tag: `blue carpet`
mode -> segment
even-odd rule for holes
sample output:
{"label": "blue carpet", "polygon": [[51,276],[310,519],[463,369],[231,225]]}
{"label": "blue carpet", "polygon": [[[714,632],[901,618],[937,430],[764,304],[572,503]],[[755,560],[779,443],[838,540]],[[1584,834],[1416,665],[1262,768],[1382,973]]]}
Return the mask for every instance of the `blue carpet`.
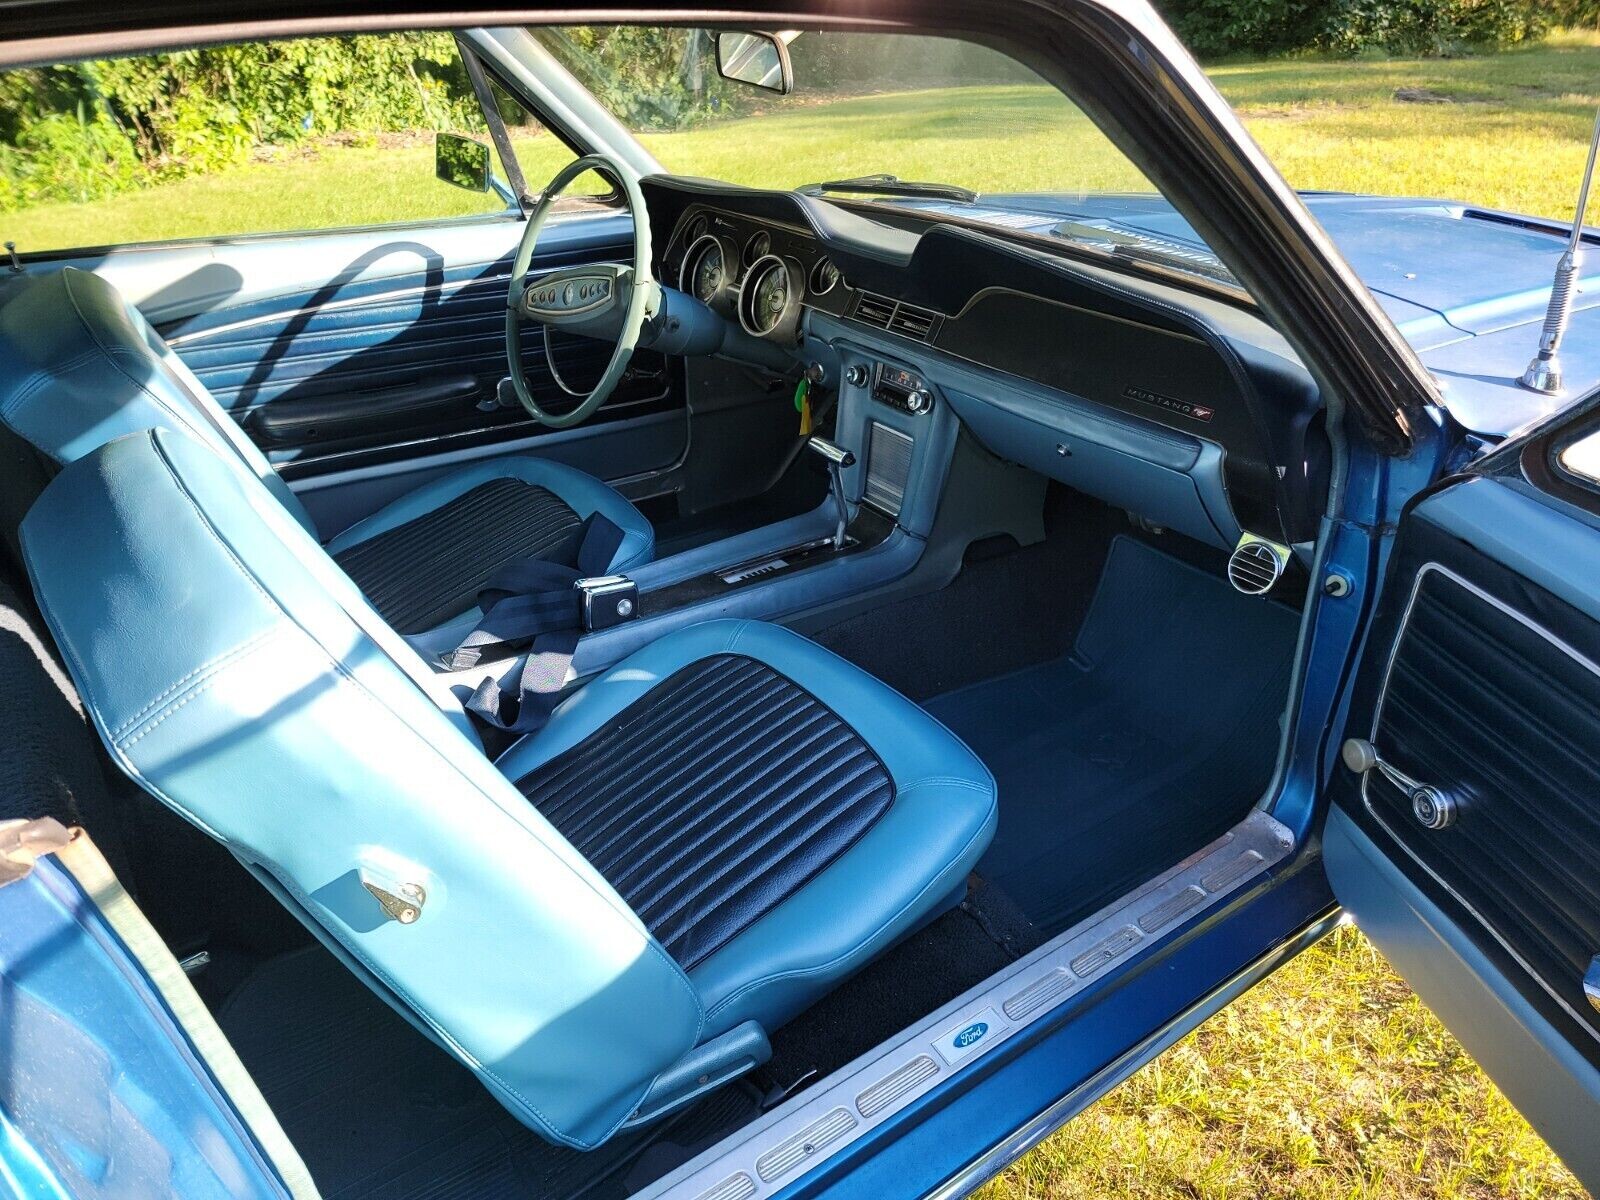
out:
{"label": "blue carpet", "polygon": [[1286,606],[1237,594],[1225,581],[1124,535],[1114,541],[1094,599],[1071,652],[1060,658],[937,696],[925,706],[985,760],[999,785],[1000,815],[998,833],[977,874],[1002,888],[1046,935],[1068,926],[1227,830],[1249,810],[1268,782],[1276,756],[1279,715],[1285,703],[1298,615]]}

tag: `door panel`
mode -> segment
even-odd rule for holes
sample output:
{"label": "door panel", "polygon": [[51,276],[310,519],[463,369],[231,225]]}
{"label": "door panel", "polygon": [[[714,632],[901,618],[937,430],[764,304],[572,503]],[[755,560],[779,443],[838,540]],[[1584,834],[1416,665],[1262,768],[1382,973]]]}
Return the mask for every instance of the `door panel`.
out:
{"label": "door panel", "polygon": [[[501,435],[524,436],[535,428],[523,410],[496,404],[496,384],[506,375],[505,324],[508,260],[436,268],[416,260],[414,271],[371,278],[351,267],[332,280],[245,305],[227,305],[162,331],[190,368],[276,462],[295,465],[290,477],[305,477],[315,462],[335,453],[391,446],[422,437],[475,435],[479,443]],[[605,407],[601,420],[644,410],[659,412],[669,397],[664,363],[657,355],[639,353],[628,378]],[[560,333],[551,344],[563,377],[578,387],[599,377],[612,350],[605,342]],[[523,365],[535,396],[559,413],[566,398],[550,375],[541,337],[526,338]],[[535,262],[535,272],[582,261],[615,260],[627,255],[627,243],[614,240],[617,228],[607,221],[606,238],[583,247],[580,255],[568,248]],[[377,247],[375,255],[418,258],[408,246]]]}
{"label": "door panel", "polygon": [[[332,511],[360,511],[328,492],[372,470],[388,479],[387,490],[406,490],[396,471],[437,472],[442,455],[491,453],[502,446],[544,454],[545,448],[610,480],[664,471],[680,460],[688,439],[680,373],[658,355],[636,353],[630,376],[602,410],[578,429],[555,434],[536,425],[520,408],[496,405],[496,385],[505,373],[504,313],[510,259],[523,226],[520,220],[495,217],[411,227],[274,236],[130,249],[75,263],[103,274],[140,307],[198,377],[297,486],[320,486],[319,506]],[[534,271],[622,257],[628,253],[630,225],[624,214],[589,211],[562,215],[547,225]],[[603,343],[564,335],[552,345],[567,381],[580,387],[598,377],[611,347]],[[540,337],[532,337],[525,358],[534,391],[556,412],[567,399],[550,378]]]}
{"label": "door panel", "polygon": [[1600,1149],[1591,1133],[1600,1121],[1600,1015],[1585,995],[1584,978],[1600,949],[1600,601],[1600,518],[1536,489],[1518,472],[1459,481],[1424,499],[1403,519],[1357,684],[1347,734],[1368,740],[1389,770],[1337,768],[1324,857],[1335,894],[1589,1187],[1600,1181]]}

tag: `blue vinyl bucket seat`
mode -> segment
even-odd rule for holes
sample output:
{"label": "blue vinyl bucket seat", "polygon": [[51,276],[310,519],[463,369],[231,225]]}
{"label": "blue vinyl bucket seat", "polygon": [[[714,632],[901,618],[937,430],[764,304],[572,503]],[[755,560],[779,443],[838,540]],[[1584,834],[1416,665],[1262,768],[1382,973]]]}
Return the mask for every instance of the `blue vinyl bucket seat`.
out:
{"label": "blue vinyl bucket seat", "polygon": [[996,825],[995,784],[976,756],[916,705],[794,632],[757,622],[712,621],[665,636],[584,685],[558,707],[547,725],[489,761],[452,696],[257,480],[186,435],[153,429],[123,437],[64,466],[21,524],[21,547],[38,601],[93,721],[120,769],[237,856],[370,987],[470,1069],[518,1118],[553,1142],[587,1149],[752,1067],[770,1053],[765,1036],[884,950],[958,900]]}
{"label": "blue vinyl bucket seat", "polygon": [[[9,500],[18,517],[54,470],[122,434],[154,428],[176,429],[200,440],[260,482],[300,525],[316,533],[308,514],[259,449],[145,319],[109,282],[94,274],[70,267],[14,283],[0,314],[0,421],[35,461],[19,461],[12,447],[11,486],[25,493]],[[654,530],[633,505],[608,485],[577,470],[529,455],[515,455],[463,467],[432,481],[332,537],[325,547],[393,628],[404,634],[424,633],[472,612],[483,584],[508,562],[531,557],[574,565],[586,520],[599,513],[621,530],[621,539],[603,573],[622,573],[651,560]]]}

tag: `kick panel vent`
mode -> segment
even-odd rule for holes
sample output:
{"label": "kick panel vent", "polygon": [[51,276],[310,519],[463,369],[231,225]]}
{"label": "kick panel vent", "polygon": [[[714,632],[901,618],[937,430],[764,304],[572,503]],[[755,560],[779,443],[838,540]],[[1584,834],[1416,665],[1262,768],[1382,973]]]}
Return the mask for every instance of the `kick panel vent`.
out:
{"label": "kick panel vent", "polygon": [[1239,592],[1249,595],[1265,595],[1281,577],[1287,560],[1275,546],[1261,541],[1245,541],[1237,547],[1228,560],[1227,573],[1230,582]]}
{"label": "kick panel vent", "polygon": [[922,342],[930,342],[938,327],[940,319],[935,312],[871,293],[861,293],[858,297],[852,315],[858,321]]}

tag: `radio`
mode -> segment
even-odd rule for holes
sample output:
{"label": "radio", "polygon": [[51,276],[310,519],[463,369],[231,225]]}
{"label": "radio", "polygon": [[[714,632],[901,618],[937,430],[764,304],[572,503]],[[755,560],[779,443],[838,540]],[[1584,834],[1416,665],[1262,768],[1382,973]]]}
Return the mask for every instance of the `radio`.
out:
{"label": "radio", "polygon": [[934,396],[924,380],[909,370],[884,363],[878,363],[875,368],[872,390],[873,399],[890,407],[909,414],[922,415],[931,411],[934,405]]}

